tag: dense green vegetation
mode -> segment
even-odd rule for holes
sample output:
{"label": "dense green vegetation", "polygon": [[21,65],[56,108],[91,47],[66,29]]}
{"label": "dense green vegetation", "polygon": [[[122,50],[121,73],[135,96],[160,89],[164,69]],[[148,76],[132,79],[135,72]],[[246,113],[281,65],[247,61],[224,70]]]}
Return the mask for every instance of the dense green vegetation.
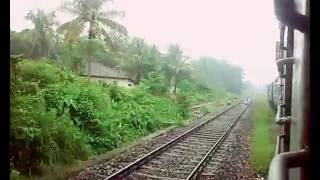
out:
{"label": "dense green vegetation", "polygon": [[266,97],[263,95],[258,95],[256,99],[254,104],[253,115],[252,117],[254,121],[254,132],[253,136],[251,149],[252,153],[252,160],[255,166],[255,171],[260,173],[263,175],[267,173],[269,166],[271,160],[274,154],[275,143],[274,141],[275,137],[272,134],[272,130],[273,126],[274,115],[268,105]]}
{"label": "dense green vegetation", "polygon": [[68,162],[75,159],[85,159],[93,153],[100,153],[114,148],[125,142],[129,141],[154,131],[155,129],[168,126],[174,123],[178,123],[186,116],[185,109],[188,105],[182,100],[178,103],[174,103],[167,97],[160,97],[154,96],[147,92],[147,88],[140,88],[129,90],[113,85],[100,84],[97,82],[89,82],[66,71],[54,64],[45,62],[22,61],[20,64],[20,71],[17,71],[12,78],[11,99],[11,155],[14,168],[28,174],[30,169],[33,173],[40,168],[41,165],[49,164],[61,161]]}
{"label": "dense green vegetation", "polygon": [[[41,10],[36,12],[30,11],[25,18],[34,24],[34,29],[26,29],[20,32],[10,31],[10,53],[14,55],[23,54],[23,58],[10,60],[11,68],[11,77],[10,81],[11,91],[10,111],[11,115],[10,128],[10,145],[11,171],[13,176],[19,173],[30,176],[42,174],[44,169],[58,163],[69,163],[75,160],[85,160],[90,156],[106,152],[159,129],[173,125],[181,124],[189,115],[188,109],[193,103],[216,101],[223,98],[236,96],[240,94],[243,87],[242,78],[242,69],[238,67],[210,57],[202,58],[197,61],[187,57],[180,46],[175,44],[169,46],[167,52],[161,52],[155,45],[151,45],[140,38],[128,36],[125,27],[113,20],[114,17],[123,16],[123,12],[114,10],[103,11],[101,7],[105,0],[74,0],[73,2],[63,4],[60,9],[76,16],[74,19],[59,26],[55,19],[55,13],[47,13]],[[98,62],[123,72],[135,81],[136,87],[128,89],[117,86],[89,80],[91,73],[88,69],[93,61]],[[87,24],[90,32],[84,35]],[[79,75],[88,74],[88,78]]]}

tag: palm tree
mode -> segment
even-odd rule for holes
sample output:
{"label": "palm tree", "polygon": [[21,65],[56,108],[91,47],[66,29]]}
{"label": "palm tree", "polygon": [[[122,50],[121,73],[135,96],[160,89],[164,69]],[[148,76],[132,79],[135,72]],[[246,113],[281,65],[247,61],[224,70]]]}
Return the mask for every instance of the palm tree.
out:
{"label": "palm tree", "polygon": [[171,75],[170,85],[172,90],[171,91],[171,95],[175,96],[176,94],[177,85],[179,80],[179,77],[178,77],[181,72],[187,70],[188,68],[188,64],[186,63],[186,59],[189,57],[183,56],[183,51],[180,47],[179,45],[171,45],[168,50],[168,55],[167,53],[166,59],[168,64],[167,69]]}
{"label": "palm tree", "polygon": [[145,58],[146,50],[146,45],[144,41],[144,39],[141,39],[137,38],[132,41],[132,45],[131,46],[133,51],[133,55],[131,59],[133,59],[135,61],[134,64],[136,67],[136,75],[135,80],[136,78],[136,82],[138,85],[140,81],[142,77],[141,78],[142,74],[143,62]]}
{"label": "palm tree", "polygon": [[125,27],[111,19],[117,17],[124,17],[124,11],[118,11],[114,10],[104,11],[102,9],[102,5],[109,0],[75,0],[72,2],[67,2],[62,5],[60,9],[63,11],[70,13],[76,16],[74,19],[61,25],[57,30],[59,32],[66,33],[66,35],[71,34],[74,36],[79,36],[84,30],[86,24],[89,24],[89,31],[88,35],[89,39],[93,39],[97,38],[100,39],[103,37],[106,42],[110,44],[112,43],[112,39],[109,34],[105,27],[107,27],[120,33],[120,34],[127,35],[127,31]]}
{"label": "palm tree", "polygon": [[[119,16],[124,17],[124,12],[120,11],[112,10],[106,12],[102,10],[102,5],[109,0],[75,0],[73,1],[64,3],[60,9],[63,11],[70,13],[76,16],[74,19],[61,25],[57,30],[59,32],[65,33],[65,36],[72,36],[71,39],[74,39],[74,37],[78,37],[84,30],[86,24],[89,24],[89,30],[88,39],[100,39],[104,38],[107,44],[112,46],[113,43],[110,35],[106,28],[107,27],[110,29],[114,30],[123,35],[127,35],[127,31],[124,26],[111,19]],[[88,66],[88,74],[90,77],[90,67],[92,59],[91,60],[92,56],[89,54],[93,54],[94,49],[90,47],[95,47],[95,43],[87,41],[89,42],[82,48],[89,50],[87,52],[89,53],[86,57],[86,63]]]}
{"label": "palm tree", "polygon": [[42,10],[38,10],[36,15],[33,11],[29,11],[27,15],[25,17],[26,19],[31,21],[34,25],[34,29],[27,31],[30,33],[27,33],[31,40],[31,45],[32,47],[31,52],[32,56],[39,57],[44,57],[47,56],[48,58],[54,49],[54,47],[57,42],[57,37],[53,28],[56,25],[58,25],[58,22],[54,20],[55,16],[55,12],[52,12],[47,14]]}
{"label": "palm tree", "polygon": [[104,47],[103,46],[98,40],[94,39],[84,39],[86,40],[81,40],[79,44],[80,54],[85,60],[84,65],[85,63],[85,68],[87,69],[87,73],[88,77],[89,78],[91,74],[91,62],[92,60],[96,60],[100,53],[104,51]]}
{"label": "palm tree", "polygon": [[124,53],[122,64],[122,68],[132,76],[136,80],[136,84],[139,84],[142,79],[144,79],[147,74],[152,71],[156,70],[157,64],[160,59],[160,53],[156,47],[157,46],[152,46],[146,43],[144,39],[138,38],[133,38],[128,45],[128,46],[125,51],[124,49],[125,55]]}

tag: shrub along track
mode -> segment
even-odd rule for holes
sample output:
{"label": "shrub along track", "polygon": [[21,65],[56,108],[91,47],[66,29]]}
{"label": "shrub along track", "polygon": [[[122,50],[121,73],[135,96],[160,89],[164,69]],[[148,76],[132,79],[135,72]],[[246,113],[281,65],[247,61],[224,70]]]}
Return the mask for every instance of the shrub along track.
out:
{"label": "shrub along track", "polygon": [[[192,127],[188,129],[181,129],[175,133],[170,134],[162,138],[161,137],[149,144],[131,149],[137,153],[125,156],[121,156],[112,160],[89,168],[79,173],[76,177],[70,178],[71,179],[147,179],[160,178],[164,179],[173,178],[185,179],[196,177],[207,163],[208,159],[218,150],[220,146],[236,124],[242,114],[248,106],[248,104],[238,103],[227,108],[214,116],[210,115],[206,116],[199,121]],[[165,144],[157,148],[156,147],[160,144]],[[167,142],[169,138],[171,141]]]}

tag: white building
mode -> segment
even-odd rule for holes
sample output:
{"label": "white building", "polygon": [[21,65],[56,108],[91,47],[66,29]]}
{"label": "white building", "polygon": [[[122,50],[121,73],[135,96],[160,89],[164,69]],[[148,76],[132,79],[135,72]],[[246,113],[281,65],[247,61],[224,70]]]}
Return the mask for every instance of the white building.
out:
{"label": "white building", "polygon": [[[112,68],[104,65],[100,63],[96,62],[92,62],[91,65],[91,70],[90,79],[94,80],[98,80],[108,83],[106,84],[111,84],[115,83],[123,87],[133,87],[135,84],[134,80],[128,77],[124,74],[119,71]],[[84,76],[87,76],[87,73],[85,73]]]}

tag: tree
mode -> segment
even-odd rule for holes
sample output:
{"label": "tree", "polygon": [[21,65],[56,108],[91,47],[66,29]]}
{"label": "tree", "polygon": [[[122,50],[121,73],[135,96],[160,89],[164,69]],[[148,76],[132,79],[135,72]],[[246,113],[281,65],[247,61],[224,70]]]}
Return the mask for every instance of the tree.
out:
{"label": "tree", "polygon": [[57,30],[60,32],[65,33],[66,36],[79,36],[83,31],[87,22],[89,25],[89,33],[88,35],[89,39],[96,39],[94,38],[102,39],[102,36],[106,42],[110,44],[112,41],[108,31],[106,30],[105,26],[122,34],[127,35],[127,31],[124,26],[111,19],[119,16],[124,17],[124,12],[115,10],[105,11],[102,10],[102,6],[107,0],[75,0],[73,1],[64,3],[60,9],[63,11],[70,13],[76,16],[76,18],[72,20],[61,25]]}
{"label": "tree", "polygon": [[92,39],[84,39],[80,41],[79,46],[79,51],[82,56],[83,58],[84,56],[84,66],[82,66],[87,68],[87,74],[89,78],[91,74],[91,62],[98,59],[100,53],[104,51],[104,47],[98,40]]}
{"label": "tree", "polygon": [[148,45],[143,39],[137,38],[133,38],[135,39],[132,39],[128,47],[125,51],[125,55],[123,57],[122,68],[133,76],[136,81],[137,84],[150,73],[150,72],[155,70],[157,65],[157,61],[160,57],[160,53],[156,47]]}
{"label": "tree", "polygon": [[167,71],[165,72],[166,76],[169,77],[171,76],[170,85],[172,90],[171,93],[174,97],[176,95],[177,87],[179,80],[181,80],[181,78],[179,78],[179,75],[184,71],[188,71],[189,68],[187,63],[186,60],[189,57],[183,56],[183,51],[179,45],[170,45],[168,51],[168,53],[165,58],[165,63],[168,64],[164,66],[163,70]]}
{"label": "tree", "polygon": [[28,57],[29,57],[30,53],[32,49],[31,44],[31,40],[26,37],[25,36],[25,31],[20,32],[20,33],[13,31],[10,30],[10,54],[23,54]]}
{"label": "tree", "polygon": [[27,15],[25,17],[26,19],[31,21],[34,25],[34,29],[30,30],[24,32],[25,35],[29,36],[31,42],[31,46],[32,48],[30,54],[33,57],[39,58],[40,57],[51,57],[49,56],[55,53],[55,47],[58,42],[58,37],[57,37],[53,28],[56,25],[58,25],[58,22],[54,20],[55,16],[55,12],[52,12],[47,14],[42,10],[37,10],[37,11],[36,15],[33,11],[29,11]]}
{"label": "tree", "polygon": [[213,58],[207,57],[203,58],[202,58],[198,61],[193,63],[194,66],[196,70],[195,70],[197,78],[200,81],[205,84],[212,89],[216,88],[217,87],[222,87],[228,91],[231,92],[236,93],[240,93],[242,87],[243,71],[240,67],[233,65],[231,65],[223,61],[220,61]]}
{"label": "tree", "polygon": [[83,59],[81,56],[79,44],[80,44],[79,42],[75,43],[69,42],[65,42],[67,43],[63,43],[62,48],[62,61],[65,66],[70,69],[74,72],[78,74],[83,74],[85,64]]}
{"label": "tree", "polygon": [[88,68],[88,74],[90,77],[90,69],[92,58],[94,58],[93,54],[96,53],[94,48],[97,47],[97,42],[93,41],[90,41],[90,39],[97,39],[102,40],[102,36],[108,45],[112,45],[112,39],[107,31],[105,27],[106,26],[122,34],[127,35],[127,31],[124,26],[111,19],[118,16],[124,16],[124,12],[120,11],[112,10],[106,12],[102,10],[102,5],[108,0],[75,0],[71,2],[67,2],[62,5],[61,10],[62,10],[75,15],[77,17],[72,20],[61,25],[57,30],[59,32],[65,33],[65,38],[69,39],[73,39],[79,36],[83,31],[87,22],[89,25],[89,33],[88,35],[89,41],[82,42],[82,49],[84,49],[86,61]]}

